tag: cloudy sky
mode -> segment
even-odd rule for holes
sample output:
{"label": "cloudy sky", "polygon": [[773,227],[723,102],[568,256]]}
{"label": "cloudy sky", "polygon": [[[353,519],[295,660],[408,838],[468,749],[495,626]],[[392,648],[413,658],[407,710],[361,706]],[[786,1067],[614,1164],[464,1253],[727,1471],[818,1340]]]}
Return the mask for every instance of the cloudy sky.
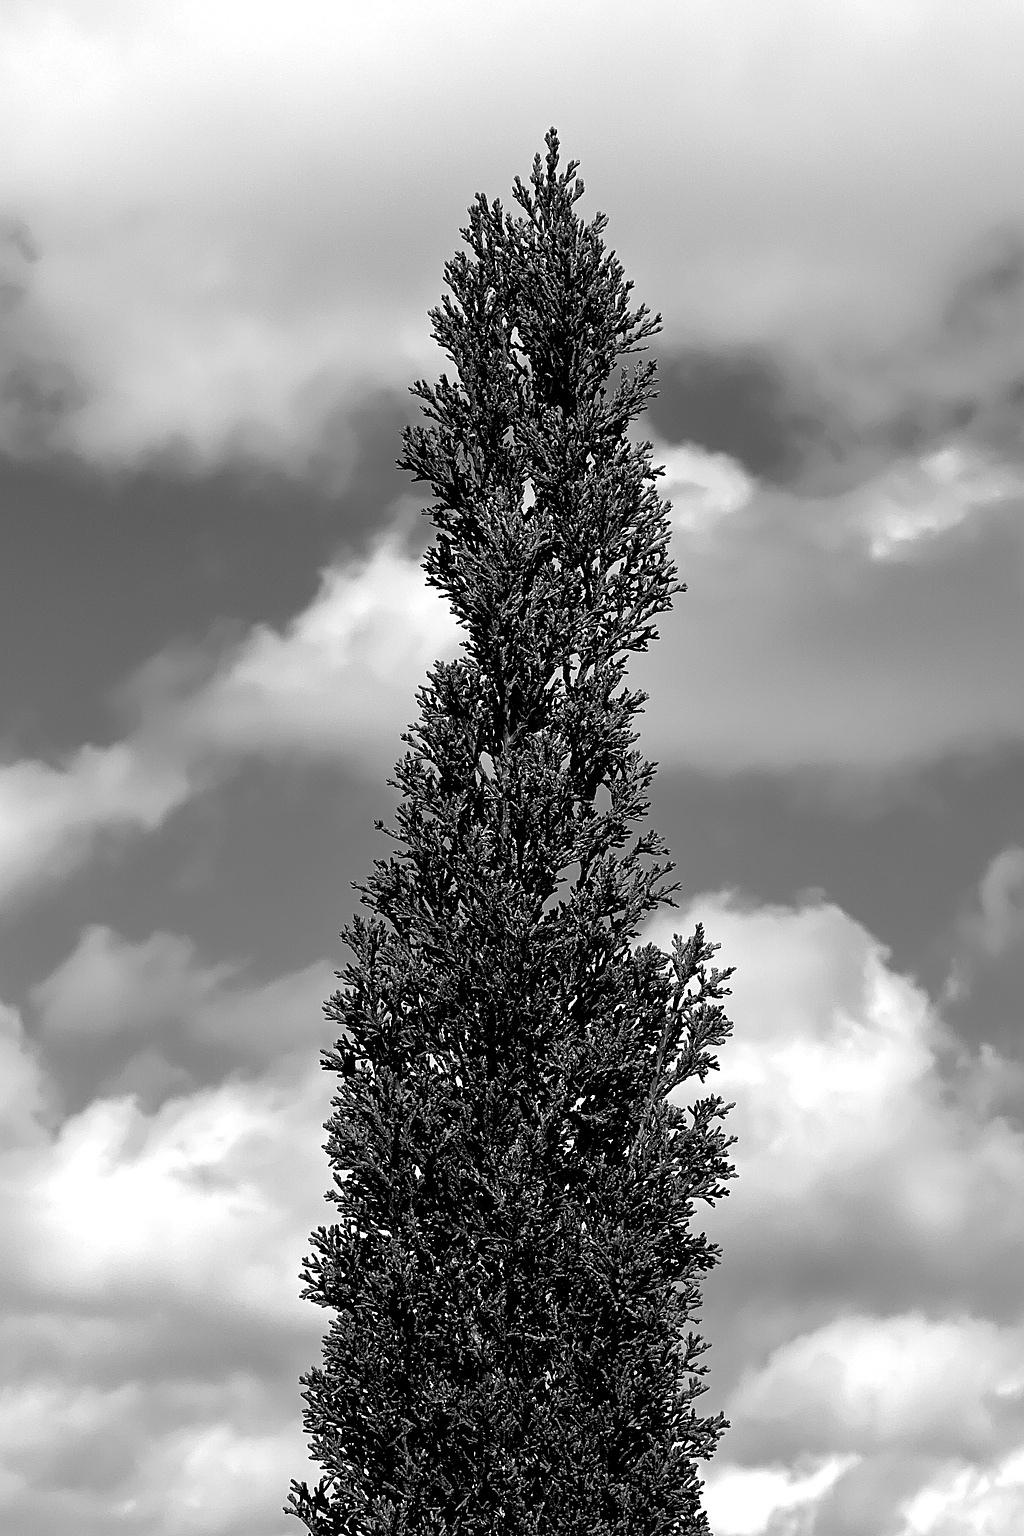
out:
{"label": "cloudy sky", "polygon": [[323,1314],[297,1298],[308,1233],[330,1217],[322,1130],[333,1082],[318,1066],[340,940],[394,800],[385,783],[427,666],[459,643],[451,618],[421,581],[422,500],[395,467],[412,379],[440,371],[426,317],[474,193],[505,197],[555,122],[641,298],[663,313],[660,397],[645,422],[666,470],[683,596],[633,677],[651,691],[641,742],[660,763],[652,817],[677,859],[683,910],[650,930],[661,941],[700,918],[737,972],[719,1089],[733,1101],[738,1181],[707,1222],[725,1257],[706,1289],[712,1406],[732,1419],[705,1490],[715,1536],[999,1536],[1024,1529],[1024,30],[1018,0],[298,0],[0,0],[0,1526],[11,1536],[287,1536],[288,1480],[310,1477],[297,1375],[318,1360]]}

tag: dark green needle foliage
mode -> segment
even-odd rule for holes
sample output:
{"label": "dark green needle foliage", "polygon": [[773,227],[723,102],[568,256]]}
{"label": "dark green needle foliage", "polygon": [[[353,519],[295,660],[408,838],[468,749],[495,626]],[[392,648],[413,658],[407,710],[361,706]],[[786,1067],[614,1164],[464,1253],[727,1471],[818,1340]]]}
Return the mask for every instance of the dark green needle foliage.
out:
{"label": "dark green needle foliage", "polygon": [[342,933],[354,957],[324,1011],[345,1032],[322,1060],[340,1079],[326,1128],[339,1222],[313,1233],[302,1295],[333,1312],[322,1363],[301,1378],[311,1455],[325,1470],[315,1490],[294,1481],[287,1509],[317,1535],[664,1536],[708,1531],[695,1459],[711,1457],[726,1421],[697,1414],[707,1346],[695,1332],[701,1281],[720,1251],[689,1226],[696,1200],[714,1203],[733,1176],[720,1096],[670,1106],[666,1096],[692,1077],[703,1083],[731,1026],[720,1001],[729,993],[701,927],[667,953],[634,943],[651,912],[672,899],[662,841],[635,828],[646,816],[654,765],[634,748],[633,722],[647,695],[624,686],[627,657],[658,637],[654,622],[679,590],[649,444],[635,445],[626,433],[653,395],[654,364],[624,365],[659,328],[602,242],[606,219],[580,220],[575,162],[561,171],[554,129],[526,187],[515,181],[516,217],[479,195],[445,276],[450,293],[430,317],[458,378],[414,386],[428,424],[406,430],[401,465],[432,488],[436,540],[423,559],[428,581],[445,595],[466,634],[458,660],[433,666],[397,774],[396,850],[359,889],[367,911]]}

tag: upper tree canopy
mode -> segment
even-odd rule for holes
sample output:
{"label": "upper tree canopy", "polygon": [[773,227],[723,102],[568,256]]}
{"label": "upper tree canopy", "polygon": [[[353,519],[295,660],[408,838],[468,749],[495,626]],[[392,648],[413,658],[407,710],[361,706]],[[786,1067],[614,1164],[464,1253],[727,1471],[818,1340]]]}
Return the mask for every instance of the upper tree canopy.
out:
{"label": "upper tree canopy", "polygon": [[427,579],[447,597],[466,634],[461,657],[432,667],[397,775],[396,850],[360,889],[371,920],[357,917],[343,935],[355,955],[326,1011],[346,1031],[322,1062],[342,1079],[327,1126],[340,1222],[314,1234],[304,1295],[338,1312],[324,1346],[325,1368],[303,1377],[312,1449],[328,1473],[314,1494],[294,1483],[293,1511],[315,1532],[667,1536],[706,1530],[693,1458],[711,1455],[724,1421],[696,1416],[704,1344],[688,1329],[718,1249],[688,1227],[695,1199],[717,1200],[732,1176],[717,1096],[674,1108],[665,1098],[691,1076],[703,1081],[731,1027],[719,1002],[727,992],[701,928],[669,955],[635,941],[648,914],[672,897],[658,834],[630,835],[646,814],[654,766],[636,749],[632,721],[647,696],[623,686],[628,657],[657,637],[654,621],[682,589],[668,550],[670,529],[649,447],[627,434],[653,393],[654,365],[621,366],[658,328],[603,242],[604,216],[582,223],[575,161],[562,172],[554,129],[526,187],[515,182],[516,218],[478,196],[432,326],[458,377],[413,387],[429,423],[406,430],[402,465],[433,490],[436,540],[423,559]]}
{"label": "upper tree canopy", "polygon": [[[582,699],[589,679],[619,653],[643,649],[656,633],[650,622],[682,590],[667,552],[669,525],[654,489],[649,453],[630,446],[625,431],[653,395],[654,363],[645,364],[607,390],[615,366],[658,330],[661,319],[628,304],[632,286],[600,237],[607,222],[601,213],[587,226],[573,212],[583,190],[575,161],[559,174],[557,135],[549,133],[546,172],[537,156],[530,192],[517,177],[513,194],[527,216],[515,220],[480,194],[462,234],[473,255],[458,253],[444,268],[450,293],[431,314],[434,337],[458,368],[458,381],[413,386],[435,427],[407,429],[402,466],[430,484],[436,500],[430,513],[439,535],[423,564],[430,581],[444,592],[469,635],[465,652],[492,686],[493,743],[500,747],[514,734],[536,733],[559,717],[567,696]],[[583,799],[592,800],[591,777],[610,757],[607,749],[595,759],[589,752]],[[562,687],[544,697],[558,677]]]}

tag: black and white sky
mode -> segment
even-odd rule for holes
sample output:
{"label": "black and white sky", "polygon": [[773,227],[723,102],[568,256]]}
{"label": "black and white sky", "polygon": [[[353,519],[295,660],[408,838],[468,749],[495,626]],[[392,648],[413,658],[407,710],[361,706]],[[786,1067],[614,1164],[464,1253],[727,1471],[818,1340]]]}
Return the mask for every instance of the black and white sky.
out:
{"label": "black and white sky", "polygon": [[736,973],[718,1090],[733,1101],[738,1181],[706,1223],[725,1253],[705,1292],[712,1406],[733,1423],[705,1477],[714,1536],[1010,1536],[1024,1527],[1024,10],[1015,0],[156,0],[0,0],[0,1528],[11,1536],[288,1536],[282,1507],[291,1477],[310,1477],[297,1376],[318,1360],[324,1316],[297,1297],[309,1230],[330,1218],[322,1129],[334,1081],[318,1067],[340,942],[394,801],[386,782],[428,664],[458,647],[455,623],[421,578],[422,496],[394,466],[413,379],[442,369],[426,320],[474,193],[507,197],[555,122],[640,298],[662,314],[660,397],[647,418],[673,506],[674,553],[688,588],[632,677],[650,691],[641,743],[660,764],[651,816],[676,858],[681,906],[645,935],[665,941],[700,918]]}

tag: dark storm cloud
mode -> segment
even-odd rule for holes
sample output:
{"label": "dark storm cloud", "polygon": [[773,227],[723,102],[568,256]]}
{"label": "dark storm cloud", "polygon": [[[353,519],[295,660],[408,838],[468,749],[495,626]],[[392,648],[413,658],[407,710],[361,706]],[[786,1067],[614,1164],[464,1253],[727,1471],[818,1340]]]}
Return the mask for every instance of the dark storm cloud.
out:
{"label": "dark storm cloud", "polygon": [[670,443],[691,442],[739,461],[750,474],[778,485],[796,478],[808,458],[819,452],[829,430],[824,412],[814,405],[811,390],[804,390],[804,400],[798,400],[793,366],[767,348],[739,347],[717,350],[707,345],[664,352],[659,359],[658,396],[647,416],[661,437]]}
{"label": "dark storm cloud", "polygon": [[[825,891],[853,918],[887,939],[895,969],[915,976],[937,1002],[948,977],[962,911],[977,906],[977,883],[995,853],[1020,836],[1024,825],[1024,749],[940,761],[908,776],[878,784],[862,795],[836,794],[830,782],[810,773],[710,775],[661,765],[652,789],[652,820],[665,837],[676,861],[685,899],[716,884],[741,890],[756,904],[795,903],[807,890]],[[1004,1029],[990,1034],[995,1015],[973,994],[951,1016],[964,1042],[974,1050],[987,1038],[1015,1058],[1024,1052],[1018,995],[1015,1014],[1004,997],[1003,1018],[1017,1018],[1015,1039]]]}
{"label": "dark storm cloud", "polygon": [[[1024,458],[1024,232],[1019,225],[1006,224],[982,232],[956,254],[948,269],[946,287],[932,319],[904,336],[895,338],[891,352],[870,358],[863,369],[864,432],[869,439],[898,452],[919,453],[946,439],[961,436],[1018,463]],[[867,409],[872,383],[878,390],[878,403],[873,420]]]}
{"label": "dark storm cloud", "polygon": [[1013,462],[1024,462],[1024,232],[1015,225],[992,228],[954,254],[928,316],[869,345],[796,349],[779,343],[716,345],[711,339],[679,347],[667,333],[659,361],[659,396],[648,417],[667,443],[691,442],[733,458],[762,482],[820,496],[848,490],[896,460],[926,454],[952,441],[975,444]]}

